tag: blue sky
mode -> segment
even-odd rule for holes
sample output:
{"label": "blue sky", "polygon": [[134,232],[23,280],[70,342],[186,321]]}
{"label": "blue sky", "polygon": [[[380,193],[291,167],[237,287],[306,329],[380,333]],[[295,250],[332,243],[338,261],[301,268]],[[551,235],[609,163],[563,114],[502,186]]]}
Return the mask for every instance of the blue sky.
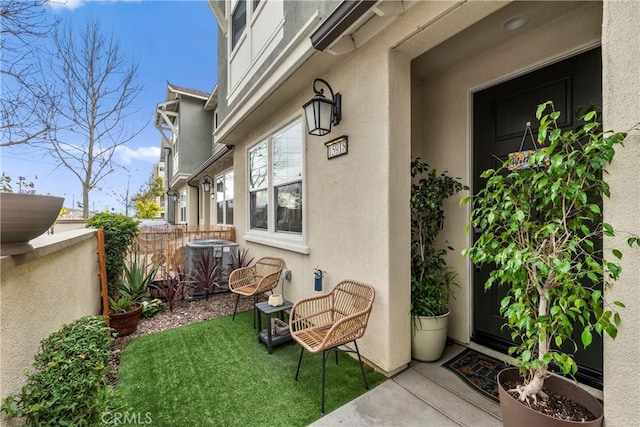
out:
{"label": "blue sky", "polygon": [[[102,181],[100,190],[92,190],[90,197],[90,209],[124,211],[124,207],[116,201],[113,193],[124,195],[128,180],[133,194],[147,181],[160,154],[160,134],[153,125],[156,103],[166,100],[166,82],[210,92],[217,82],[217,22],[206,0],[108,0],[104,1],[66,0],[65,4],[50,8],[49,14],[65,21],[70,20],[73,26],[82,27],[88,18],[98,19],[104,31],[111,31],[120,44],[123,53],[138,63],[138,83],[144,87],[136,101],[138,112],[126,119],[139,126],[148,123],[142,132],[114,156],[118,163],[128,168],[129,172],[116,172],[109,175]],[[34,183],[36,192],[40,194],[52,194],[65,197],[65,206],[70,207],[82,199],[80,181],[63,167],[57,168],[55,162],[47,156],[24,147],[16,148],[3,148],[1,155],[1,171],[13,177],[23,176]],[[54,0],[61,3],[65,0]]]}

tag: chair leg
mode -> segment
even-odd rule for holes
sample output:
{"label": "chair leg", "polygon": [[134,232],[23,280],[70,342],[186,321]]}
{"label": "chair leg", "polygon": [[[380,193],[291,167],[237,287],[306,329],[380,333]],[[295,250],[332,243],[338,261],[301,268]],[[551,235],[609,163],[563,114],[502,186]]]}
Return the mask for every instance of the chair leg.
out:
{"label": "chair leg", "polygon": [[360,367],[363,379],[365,384],[365,388],[368,390],[369,389],[368,384],[364,370],[363,365],[360,354],[358,348],[357,343],[354,339],[354,343],[356,350],[356,351],[360,365]]}
{"label": "chair leg", "polygon": [[239,302],[240,296],[241,295],[237,294],[236,304],[235,305],[234,312],[232,317],[232,321],[235,321],[235,317],[237,310],[237,309]]}
{"label": "chair leg", "polygon": [[329,355],[326,355],[326,350],[323,350],[322,359],[322,390],[321,411],[321,415],[325,415],[325,375],[326,359],[327,359]]}
{"label": "chair leg", "polygon": [[298,378],[301,365],[302,358],[304,350],[304,349],[301,345],[301,350],[300,354],[297,368],[296,373],[295,379],[297,382]]}
{"label": "chair leg", "polygon": [[[257,301],[257,295],[253,295],[253,302],[254,320],[254,324],[253,326],[255,330],[256,328],[256,321],[258,314],[256,307]],[[267,327],[270,327],[268,324]]]}
{"label": "chair leg", "polygon": [[334,350],[335,358],[335,362],[337,366],[338,364],[338,349],[336,348],[332,350]]}

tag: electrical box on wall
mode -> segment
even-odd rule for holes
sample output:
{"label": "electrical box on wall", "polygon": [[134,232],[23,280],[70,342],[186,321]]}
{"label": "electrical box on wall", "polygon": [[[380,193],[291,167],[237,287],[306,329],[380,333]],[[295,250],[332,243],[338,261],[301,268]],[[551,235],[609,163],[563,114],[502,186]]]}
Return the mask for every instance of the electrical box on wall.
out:
{"label": "electrical box on wall", "polygon": [[291,270],[286,269],[284,270],[283,271],[283,276],[284,280],[290,281],[291,279]]}

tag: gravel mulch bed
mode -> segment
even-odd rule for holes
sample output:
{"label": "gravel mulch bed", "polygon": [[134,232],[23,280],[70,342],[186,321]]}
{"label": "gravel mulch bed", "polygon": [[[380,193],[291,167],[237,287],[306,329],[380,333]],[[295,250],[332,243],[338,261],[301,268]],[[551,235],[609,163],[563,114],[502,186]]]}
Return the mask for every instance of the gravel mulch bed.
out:
{"label": "gravel mulch bed", "polygon": [[[114,385],[117,383],[118,370],[120,362],[120,354],[126,347],[129,340],[142,336],[151,334],[186,325],[233,314],[236,299],[236,295],[229,292],[211,295],[207,301],[203,299],[190,301],[180,300],[175,303],[173,313],[167,309],[149,318],[141,317],[136,331],[128,336],[114,338],[111,344],[111,354],[109,358],[109,364],[113,373],[109,376],[110,383]],[[253,298],[240,298],[237,312],[251,310],[253,306]],[[258,297],[258,302],[267,300],[266,296]]]}

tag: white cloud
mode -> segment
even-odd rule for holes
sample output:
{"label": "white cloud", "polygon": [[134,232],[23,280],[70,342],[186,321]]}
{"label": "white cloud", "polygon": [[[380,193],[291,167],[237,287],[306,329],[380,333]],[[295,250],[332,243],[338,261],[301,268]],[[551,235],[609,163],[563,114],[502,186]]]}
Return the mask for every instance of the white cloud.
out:
{"label": "white cloud", "polygon": [[145,147],[139,147],[134,149],[124,146],[120,146],[116,148],[117,152],[120,157],[120,161],[125,165],[129,165],[133,161],[140,161],[152,163],[156,163],[159,161],[161,152],[160,147],[155,146]]}
{"label": "white cloud", "polygon": [[73,10],[84,5],[85,1],[83,0],[50,0],[49,4],[53,9],[57,10],[64,9],[68,9]]}
{"label": "white cloud", "polygon": [[[73,10],[80,7],[84,6],[88,0],[49,0],[49,5],[55,10],[60,10],[64,9]],[[94,1],[97,3],[103,3],[126,2],[139,2],[142,0],[106,0],[104,1]]]}

